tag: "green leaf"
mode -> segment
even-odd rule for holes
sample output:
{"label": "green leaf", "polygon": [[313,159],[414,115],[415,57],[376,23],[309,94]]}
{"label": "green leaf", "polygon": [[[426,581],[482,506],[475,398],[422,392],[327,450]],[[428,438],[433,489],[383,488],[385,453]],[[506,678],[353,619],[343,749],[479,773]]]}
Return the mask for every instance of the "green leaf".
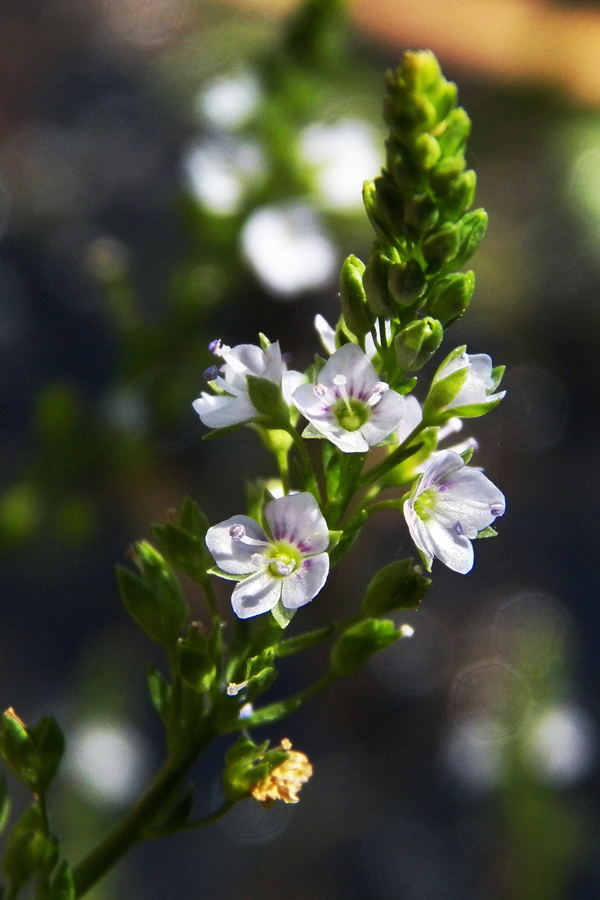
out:
{"label": "green leaf", "polygon": [[394,624],[391,620],[369,618],[347,629],[340,637],[331,652],[331,670],[334,675],[339,676],[350,674],[362,666],[371,656],[390,645],[401,637],[401,633],[397,631]]}
{"label": "green leaf", "polygon": [[183,502],[179,516],[178,525],[200,541],[204,541],[210,523],[208,519],[195,502],[190,497],[186,497]]}
{"label": "green leaf", "polygon": [[61,729],[53,717],[45,715],[37,725],[30,729],[30,733],[36,748],[37,760],[37,773],[36,782],[37,792],[44,793],[48,788],[60,764],[65,748],[65,740]]}
{"label": "green leaf", "polygon": [[332,624],[279,642],[274,649],[276,657],[283,657],[295,654],[323,642],[335,632],[335,625]]}
{"label": "green leaf", "polygon": [[180,526],[171,523],[151,525],[151,530],[161,552],[168,563],[172,566],[185,574],[197,583],[206,584],[208,580],[207,570],[213,562],[204,542]]}
{"label": "green leaf", "polygon": [[497,536],[498,532],[491,526],[488,526],[477,533],[476,538],[481,539],[493,537]]}
{"label": "green leaf", "polygon": [[185,683],[194,690],[200,693],[204,693],[210,689],[216,675],[216,669],[214,661],[209,654],[206,645],[202,648],[193,645],[188,640],[179,639],[177,646],[177,655],[178,667],[181,677]]}
{"label": "green leaf", "polygon": [[262,708],[242,720],[238,720],[234,725],[226,729],[229,730],[236,730],[240,728],[248,729],[262,726],[274,723],[286,717],[297,710],[301,704],[301,700],[295,697],[287,700],[279,701]]}
{"label": "green leaf", "polygon": [[151,664],[148,668],[148,675],[147,675],[149,691],[152,703],[158,712],[161,718],[164,722],[168,715],[171,696],[171,687],[162,674],[156,669]]}
{"label": "green leaf", "polygon": [[27,808],[18,821],[9,836],[6,851],[3,862],[3,869],[11,885],[19,887],[25,883],[35,872],[43,867],[51,856],[53,851],[53,844],[46,838],[41,813],[36,803]]}
{"label": "green leaf", "polygon": [[431,584],[431,580],[422,576],[422,570],[416,566],[412,558],[393,562],[377,572],[369,584],[361,607],[366,616],[380,616],[397,609],[409,609],[417,607],[425,593]]}
{"label": "green leaf", "polygon": [[75,889],[72,871],[64,859],[59,865],[55,874],[51,882],[47,896],[47,900],[75,900]]}
{"label": "green leaf", "polygon": [[3,830],[7,822],[10,812],[11,805],[6,778],[4,772],[0,771],[0,832]]}
{"label": "green leaf", "polygon": [[164,646],[174,646],[187,616],[187,606],[180,592],[178,582],[159,553],[145,541],[136,545],[136,560],[142,572],[142,579],[126,568],[117,567],[117,576],[122,599],[126,609],[132,617],[151,639]]}
{"label": "green leaf", "polygon": [[268,379],[253,375],[246,375],[249,398],[253,405],[264,420],[263,424],[267,427],[285,430],[289,425],[289,409],[283,397],[280,386]]}

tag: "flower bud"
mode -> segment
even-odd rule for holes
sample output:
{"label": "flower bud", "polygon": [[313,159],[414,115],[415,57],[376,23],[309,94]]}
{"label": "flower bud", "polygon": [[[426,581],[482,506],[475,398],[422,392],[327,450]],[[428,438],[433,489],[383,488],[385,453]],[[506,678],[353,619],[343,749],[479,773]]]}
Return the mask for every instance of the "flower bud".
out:
{"label": "flower bud", "polygon": [[396,337],[394,342],[398,366],[407,371],[417,371],[427,362],[439,347],[443,338],[443,328],[440,322],[430,316],[408,323]]}
{"label": "flower bud", "polygon": [[352,254],[344,262],[340,276],[340,296],[342,311],[345,323],[356,337],[361,338],[370,332],[374,321],[372,313],[368,306],[362,278],[366,266]]}
{"label": "flower bud", "polygon": [[486,233],[488,218],[487,213],[482,209],[478,209],[468,213],[462,217],[457,224],[458,229],[459,247],[458,251],[452,263],[454,269],[459,269],[472,257],[479,247]]}
{"label": "flower bud", "polygon": [[396,561],[386,566],[377,573],[370,582],[361,606],[363,612],[370,616],[380,616],[398,609],[410,609],[417,606],[432,582],[421,574],[422,570],[414,564],[413,559],[409,558],[400,561]]}
{"label": "flower bud", "polygon": [[378,239],[384,242],[388,242],[392,237],[389,230],[377,209],[376,202],[377,191],[374,181],[365,181],[363,185],[363,203],[368,217]]}
{"label": "flower bud", "polygon": [[347,675],[359,668],[373,655],[393,643],[401,636],[391,620],[370,618],[362,621],[346,630],[340,637],[331,652],[331,672],[337,676]]}
{"label": "flower bud", "polygon": [[65,746],[63,733],[52,716],[44,716],[36,726],[28,728],[10,707],[2,716],[0,724],[0,751],[6,763],[21,782],[34,793],[44,793],[50,785],[62,758]]}
{"label": "flower bud", "polygon": [[445,326],[450,324],[458,319],[468,307],[473,293],[475,281],[474,272],[450,274],[440,280],[432,290],[429,302],[429,312]]}
{"label": "flower bud", "polygon": [[437,139],[442,151],[443,157],[451,157],[463,154],[471,129],[471,123],[467,113],[462,107],[451,110],[442,124],[437,128]]}
{"label": "flower bud", "polygon": [[388,286],[389,292],[394,301],[401,306],[410,306],[417,298],[421,296],[426,286],[426,278],[420,266],[416,260],[409,260],[406,264],[398,263],[391,265],[388,271]]}
{"label": "flower bud", "polygon": [[374,316],[393,317],[394,313],[388,287],[388,276],[392,262],[381,250],[375,250],[371,255],[364,272],[362,280],[370,310]]}
{"label": "flower bud", "polygon": [[433,199],[427,194],[418,194],[410,197],[406,202],[404,213],[404,221],[406,225],[417,236],[425,233],[434,227],[439,217],[439,212]]}
{"label": "flower bud", "polygon": [[443,158],[436,168],[431,174],[430,179],[431,186],[437,195],[443,197],[450,191],[456,181],[463,172],[466,164],[463,156],[457,156]]}
{"label": "flower bud", "polygon": [[456,180],[448,194],[438,204],[442,215],[446,218],[455,221],[462,216],[471,205],[474,197],[476,185],[476,173],[472,170],[467,170]]}
{"label": "flower bud", "polygon": [[423,255],[425,260],[428,264],[431,271],[436,272],[455,257],[459,248],[459,226],[454,224],[447,224],[425,239],[423,243]]}

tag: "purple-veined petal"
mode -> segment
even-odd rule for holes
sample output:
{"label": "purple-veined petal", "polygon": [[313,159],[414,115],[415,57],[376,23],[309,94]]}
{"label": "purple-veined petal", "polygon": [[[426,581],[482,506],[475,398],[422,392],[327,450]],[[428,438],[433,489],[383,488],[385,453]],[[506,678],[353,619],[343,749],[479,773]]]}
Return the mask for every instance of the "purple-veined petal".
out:
{"label": "purple-veined petal", "polygon": [[426,490],[434,484],[439,484],[459,470],[463,468],[465,464],[463,459],[457,454],[450,450],[443,450],[436,453],[425,470],[421,481],[418,487],[417,493],[419,494]]}
{"label": "purple-veined petal", "polygon": [[444,486],[446,490],[438,490],[435,516],[438,512],[447,520],[460,523],[464,533],[472,539],[478,532],[490,525],[496,518],[505,512],[505,498],[501,491],[481,472],[475,469],[465,468],[454,474]]}
{"label": "purple-veined petal", "polygon": [[464,535],[456,533],[453,529],[447,529],[433,518],[425,523],[434,552],[434,556],[449,568],[461,574],[467,574],[473,566],[474,556],[473,550],[470,540]]}
{"label": "purple-veined petal", "polygon": [[334,352],[319,374],[319,382],[327,387],[333,387],[335,377],[342,374],[346,379],[346,388],[350,397],[367,401],[371,396],[379,378],[373,365],[363,351],[356,344],[347,344]]}
{"label": "purple-veined petal", "polygon": [[271,530],[274,540],[287,542],[296,547],[302,555],[319,554],[326,550],[329,544],[329,533],[327,524],[313,495],[307,492],[304,492],[276,499],[265,506],[265,517]]}
{"label": "purple-veined petal", "polygon": [[283,579],[275,577],[267,571],[263,570],[237,584],[232,594],[231,601],[234,612],[240,618],[244,619],[268,612],[276,606],[281,596],[282,584]]}
{"label": "purple-veined petal", "polygon": [[288,609],[296,609],[310,602],[322,588],[327,578],[329,570],[329,557],[327,553],[320,554],[303,559],[299,567],[290,575],[283,579],[281,597],[283,606]]}
{"label": "purple-veined petal", "polygon": [[[206,544],[218,567],[230,574],[242,575],[254,573],[265,566],[263,555],[270,547],[267,536],[255,520],[245,515],[236,515],[208,529],[206,536]],[[239,525],[245,534],[246,540],[237,538],[235,527]]]}

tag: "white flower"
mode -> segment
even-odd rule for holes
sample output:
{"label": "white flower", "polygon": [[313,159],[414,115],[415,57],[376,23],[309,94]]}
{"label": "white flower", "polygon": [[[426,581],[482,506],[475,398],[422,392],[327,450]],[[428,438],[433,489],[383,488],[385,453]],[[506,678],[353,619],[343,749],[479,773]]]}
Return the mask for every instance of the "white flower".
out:
{"label": "white flower", "polygon": [[471,541],[505,511],[505,499],[501,491],[478,469],[466,467],[463,458],[449,449],[435,454],[404,506],[404,514],[412,537],[430,570],[434,556],[455,572],[466,574],[473,567],[473,550]]}
{"label": "white flower", "polygon": [[434,383],[460,370],[467,369],[466,379],[454,399],[447,404],[446,409],[453,409],[473,405],[498,403],[505,395],[505,391],[492,393],[497,386],[497,382],[492,375],[492,359],[486,354],[471,355],[463,352],[458,356],[451,360],[439,370],[434,379]]}
{"label": "white flower", "polygon": [[327,525],[312,494],[305,492],[273,500],[265,506],[265,517],[271,533],[270,538],[255,520],[245,515],[236,516],[208,529],[206,543],[218,567],[225,573],[235,576],[245,576],[236,586],[232,595],[232,605],[237,617],[247,618],[273,610],[280,602],[288,610],[295,610],[311,601],[324,585],[329,571],[329,557],[326,551],[329,544],[329,533]]}
{"label": "white flower", "polygon": [[256,417],[258,412],[249,398],[246,375],[254,375],[267,379],[280,386],[285,400],[290,405],[292,392],[302,381],[304,377],[301,373],[287,370],[281,354],[278,341],[273,343],[264,350],[257,346],[249,344],[243,344],[230,348],[217,340],[210,344],[211,352],[225,361],[220,370],[215,367],[206,371],[205,375],[222,393],[215,395],[202,392],[200,397],[192,404],[204,424],[211,428],[219,428],[246,422]]}
{"label": "white flower", "polygon": [[293,393],[293,402],[318,433],[328,439],[344,452],[355,453],[364,453],[387,437],[399,426],[405,411],[404,398],[379,379],[375,368],[362,350],[354,344],[348,344],[335,351],[320,372],[317,384],[301,384]]}

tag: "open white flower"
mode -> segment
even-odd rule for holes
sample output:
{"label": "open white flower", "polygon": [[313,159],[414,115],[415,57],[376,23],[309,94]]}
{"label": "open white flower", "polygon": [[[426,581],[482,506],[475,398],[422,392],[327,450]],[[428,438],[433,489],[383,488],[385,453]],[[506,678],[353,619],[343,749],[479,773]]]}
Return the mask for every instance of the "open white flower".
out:
{"label": "open white flower", "polygon": [[236,586],[232,595],[232,605],[237,617],[247,618],[273,610],[280,602],[286,610],[295,610],[311,601],[325,584],[329,570],[329,557],[326,551],[329,545],[329,530],[313,494],[304,492],[276,499],[265,506],[265,517],[271,533],[270,538],[254,519],[245,515],[238,515],[208,529],[205,542],[218,567],[226,574],[244,578]]}
{"label": "open white flower", "polygon": [[203,423],[210,428],[219,428],[246,422],[256,417],[258,412],[249,398],[246,376],[253,375],[267,379],[280,386],[285,400],[290,405],[292,392],[302,381],[304,377],[300,372],[288,371],[282,357],[278,341],[273,343],[264,350],[253,344],[243,344],[230,348],[217,339],[210,344],[210,349],[213,354],[224,360],[224,365],[207,370],[205,377],[214,384],[216,389],[225,393],[211,394],[203,392],[193,404]]}
{"label": "open white flower", "polygon": [[318,433],[328,439],[344,452],[353,453],[364,453],[387,437],[399,426],[405,411],[405,399],[380,380],[373,365],[365,354],[357,345],[348,344],[335,351],[320,372],[316,384],[301,384],[293,393],[293,402]]}
{"label": "open white flower", "polygon": [[[324,350],[331,356],[336,350],[336,331],[321,314],[316,314],[314,321],[314,325]],[[368,333],[365,337],[365,352],[368,358],[372,361],[378,352],[372,334]],[[391,337],[391,323],[386,319],[385,328],[386,339],[389,341]],[[375,327],[378,337],[380,333],[379,322],[376,322]]]}
{"label": "open white flower", "polygon": [[493,376],[492,359],[486,354],[479,354],[471,355],[464,352],[444,365],[435,376],[434,383],[461,370],[467,369],[466,379],[454,399],[447,404],[446,409],[456,409],[469,406],[496,404],[505,396],[505,391],[494,393],[498,383]]}
{"label": "open white flower", "polygon": [[461,456],[449,449],[435,454],[410,496],[404,503],[404,513],[411,535],[429,570],[435,556],[451,569],[462,574],[469,572],[473,565],[473,550],[471,541],[505,511],[505,499],[503,494],[480,470],[466,466]]}

